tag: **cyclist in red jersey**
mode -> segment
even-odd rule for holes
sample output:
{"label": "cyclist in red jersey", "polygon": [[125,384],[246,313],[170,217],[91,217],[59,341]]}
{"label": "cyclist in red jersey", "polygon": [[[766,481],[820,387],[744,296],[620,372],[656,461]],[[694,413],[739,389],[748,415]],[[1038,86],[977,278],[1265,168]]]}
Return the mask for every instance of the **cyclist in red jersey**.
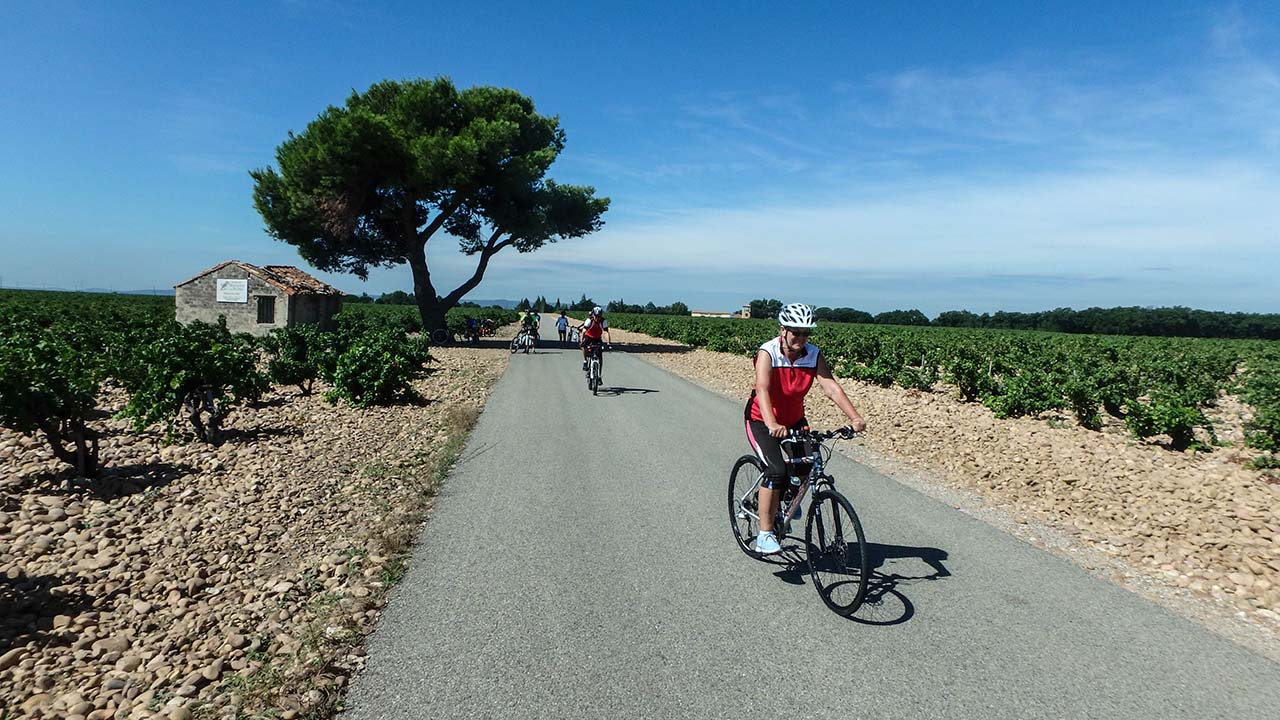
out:
{"label": "cyclist in red jersey", "polygon": [[587,370],[588,356],[591,343],[597,344],[602,342],[609,332],[608,323],[604,318],[602,309],[596,305],[581,328],[581,345],[583,357],[583,370]]}
{"label": "cyclist in red jersey", "polygon": [[807,341],[816,324],[811,307],[795,302],[784,307],[778,317],[780,328],[778,337],[762,344],[755,355],[755,385],[744,411],[747,436],[754,451],[766,465],[765,476],[759,491],[758,504],[760,531],[756,541],[756,551],[767,555],[780,552],[781,548],[774,531],[774,517],[778,511],[779,492],[788,475],[780,441],[788,432],[808,425],[804,415],[804,399],[816,378],[824,393],[849,418],[849,427],[855,432],[864,431],[866,422],[853,406],[817,347]]}

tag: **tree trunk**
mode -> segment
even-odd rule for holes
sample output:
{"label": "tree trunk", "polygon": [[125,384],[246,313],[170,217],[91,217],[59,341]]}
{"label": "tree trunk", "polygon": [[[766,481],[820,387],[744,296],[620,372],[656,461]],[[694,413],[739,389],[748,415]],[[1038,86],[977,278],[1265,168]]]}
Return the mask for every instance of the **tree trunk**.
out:
{"label": "tree trunk", "polygon": [[431,280],[425,257],[425,247],[415,249],[409,255],[409,263],[414,280],[414,293],[423,326],[423,331],[429,338],[433,331],[443,328],[447,330],[445,318],[447,311],[452,305],[446,305],[443,299],[438,296]]}
{"label": "tree trunk", "polygon": [[[99,459],[98,441],[96,432],[88,428],[80,420],[64,421],[39,424],[41,429],[55,457],[70,465],[76,467],[78,475],[83,478],[94,478],[98,475]],[[72,448],[66,446],[71,442]]]}
{"label": "tree trunk", "polygon": [[447,296],[443,297],[438,295],[431,281],[425,255],[425,243],[422,247],[414,248],[408,255],[408,261],[413,274],[415,297],[423,324],[423,332],[429,335],[440,328],[447,332],[446,313],[461,301],[463,297],[480,283],[491,257],[515,242],[512,237],[499,241],[504,232],[501,228],[493,232],[488,241],[479,252],[480,257],[476,269],[471,277]]}

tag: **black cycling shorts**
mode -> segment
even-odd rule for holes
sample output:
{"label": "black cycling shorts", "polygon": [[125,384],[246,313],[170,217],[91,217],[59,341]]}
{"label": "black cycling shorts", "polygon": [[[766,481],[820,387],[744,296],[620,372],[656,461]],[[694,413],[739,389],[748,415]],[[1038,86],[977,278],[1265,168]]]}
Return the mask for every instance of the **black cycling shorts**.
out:
{"label": "black cycling shorts", "polygon": [[[751,404],[749,399],[744,416],[745,426],[748,440],[754,452],[766,464],[764,484],[768,489],[774,487],[774,481],[780,481],[790,475],[808,475],[808,466],[787,465],[784,461],[784,449],[780,439],[772,436],[764,422],[750,418]],[[787,452],[793,456],[801,454],[802,450],[798,444],[787,444]],[[798,430],[808,425],[807,420],[803,418],[788,428],[790,430]]]}

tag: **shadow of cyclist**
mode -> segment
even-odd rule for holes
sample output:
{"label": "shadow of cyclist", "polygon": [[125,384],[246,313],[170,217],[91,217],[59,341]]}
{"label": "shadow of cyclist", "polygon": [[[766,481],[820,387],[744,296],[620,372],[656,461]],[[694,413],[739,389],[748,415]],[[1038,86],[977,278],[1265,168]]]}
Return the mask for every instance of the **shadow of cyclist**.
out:
{"label": "shadow of cyclist", "polygon": [[610,396],[614,397],[626,394],[647,394],[660,392],[654,389],[619,387],[599,387],[599,396]]}
{"label": "shadow of cyclist", "polygon": [[942,549],[927,547],[910,547],[867,543],[867,555],[869,574],[867,588],[862,605],[849,619],[860,624],[886,626],[901,624],[911,619],[915,613],[915,606],[901,588],[917,583],[942,579],[952,576],[943,563],[948,559],[948,553]]}
{"label": "shadow of cyclist", "polygon": [[[866,550],[869,577],[862,605],[849,619],[860,624],[886,626],[901,624],[911,619],[915,613],[915,606],[901,588],[920,582],[937,580],[952,576],[943,563],[949,558],[947,551],[930,547],[917,547],[867,543]],[[790,535],[781,554],[762,560],[781,566],[774,574],[781,580],[790,584],[804,585],[809,573],[802,540]],[[850,544],[850,554],[857,551]]]}

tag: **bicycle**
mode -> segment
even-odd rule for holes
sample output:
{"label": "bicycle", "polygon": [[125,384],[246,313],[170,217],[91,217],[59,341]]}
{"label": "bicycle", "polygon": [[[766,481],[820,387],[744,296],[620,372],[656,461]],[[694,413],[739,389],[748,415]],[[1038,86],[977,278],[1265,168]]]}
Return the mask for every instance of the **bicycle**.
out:
{"label": "bicycle", "polygon": [[512,340],[510,346],[510,352],[513,354],[522,349],[527,354],[533,346],[533,339],[532,330],[523,327],[516,336]]}
{"label": "bicycle", "polygon": [[[790,482],[783,488],[774,527],[780,537],[789,537],[791,519],[812,487],[813,497],[805,523],[804,550],[811,577],[821,599],[834,612],[847,617],[856,611],[865,598],[869,576],[865,537],[859,519],[850,502],[834,487],[834,478],[824,471],[832,452],[827,441],[833,438],[851,439],[857,435],[846,429],[819,433],[806,428],[783,439]],[[729,478],[728,505],[731,527],[740,549],[755,560],[766,557],[752,548],[759,531],[758,492],[765,470],[765,463],[754,455],[744,455],[735,462]]]}
{"label": "bicycle", "polygon": [[603,362],[602,355],[605,344],[598,342],[592,342],[588,348],[588,365],[587,374],[588,387],[591,391],[593,395],[597,395],[602,381],[602,366]]}

